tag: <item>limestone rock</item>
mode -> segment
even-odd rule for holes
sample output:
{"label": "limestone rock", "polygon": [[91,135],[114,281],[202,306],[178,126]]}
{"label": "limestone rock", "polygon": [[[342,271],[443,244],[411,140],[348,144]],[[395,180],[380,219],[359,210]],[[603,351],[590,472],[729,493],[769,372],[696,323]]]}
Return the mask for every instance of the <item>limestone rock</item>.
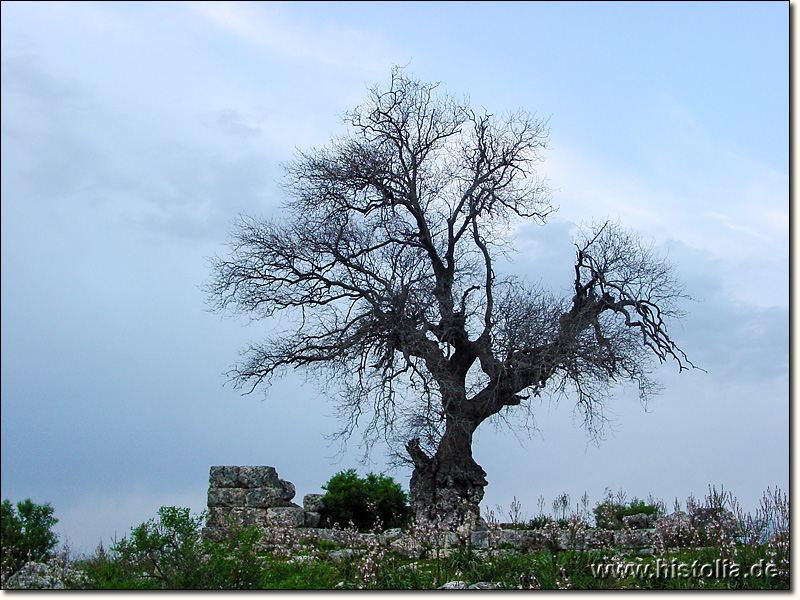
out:
{"label": "limestone rock", "polygon": [[51,568],[46,563],[28,562],[19,571],[9,578],[5,587],[9,589],[66,589],[65,583],[58,577],[53,574]]}
{"label": "limestone rock", "polygon": [[340,550],[333,550],[328,552],[327,556],[332,560],[339,563],[352,558],[358,554],[354,549],[342,549]]}
{"label": "limestone rock", "polygon": [[311,512],[315,512],[320,513],[324,511],[325,507],[324,503],[322,502],[323,494],[306,494],[303,499],[303,506],[305,511]]}
{"label": "limestone rock", "polygon": [[425,548],[418,542],[410,536],[404,535],[389,543],[390,549],[395,552],[408,556],[413,559],[416,560],[422,557],[425,553]]}
{"label": "limestone rock", "polygon": [[301,507],[295,505],[286,507],[275,507],[266,509],[266,515],[267,523],[274,526],[281,526],[294,528],[303,527],[305,520],[305,513]]}
{"label": "limestone rock", "polygon": [[239,466],[212,466],[210,469],[210,474],[209,481],[210,487],[221,488],[230,488],[239,487],[238,477],[239,477]]}
{"label": "limestone rock", "polygon": [[547,549],[549,537],[543,530],[528,530],[520,532],[520,547],[526,550],[538,550]]}
{"label": "limestone rock", "polygon": [[208,510],[206,523],[208,531],[204,531],[204,537],[224,535],[225,528],[235,526],[249,527],[254,526],[262,527],[277,523],[291,527],[301,527],[306,523],[303,509],[291,502],[296,493],[295,486],[290,482],[279,478],[276,468],[269,466],[250,466],[214,466],[210,468],[208,498]]}
{"label": "limestone rock", "polygon": [[230,507],[223,507],[215,506],[207,508],[206,517],[206,526],[211,527],[225,527],[240,524],[237,512],[243,510],[243,507],[238,507],[234,508]]}
{"label": "limestone rock", "polygon": [[472,548],[477,549],[487,549],[489,544],[489,533],[487,529],[482,531],[473,531],[470,539]]}
{"label": "limestone rock", "polygon": [[227,535],[228,530],[226,527],[212,526],[205,526],[201,531],[201,536],[203,540],[215,542],[221,541],[225,539]]}
{"label": "limestone rock", "polygon": [[216,488],[212,487],[208,489],[208,507],[240,507],[245,506],[245,491],[240,488],[220,487]]}
{"label": "limestone rock", "polygon": [[219,507],[209,507],[206,512],[206,526],[215,527],[221,526],[225,519],[228,513],[228,511]]}
{"label": "limestone rock", "polygon": [[235,525],[244,527],[263,526],[267,524],[267,509],[263,508],[245,507],[240,508],[235,508],[231,509],[229,519]]}
{"label": "limestone rock", "polygon": [[401,528],[395,528],[384,531],[380,536],[384,544],[385,543],[390,543],[396,540],[401,538],[403,536],[403,532]]}
{"label": "limestone rock", "polygon": [[444,584],[436,589],[445,589],[460,590],[468,588],[468,584],[463,581],[451,581]]}
{"label": "limestone rock", "polygon": [[284,506],[286,502],[283,486],[279,487],[262,487],[247,489],[245,491],[245,496],[246,506],[256,508],[270,508]]}
{"label": "limestone rock", "polygon": [[623,522],[625,526],[631,529],[646,529],[651,527],[651,516],[645,513],[641,513],[623,517]]}
{"label": "limestone rock", "polygon": [[623,548],[644,548],[650,546],[653,540],[653,530],[645,529],[622,529],[624,530],[614,532],[614,542],[616,546]]}
{"label": "limestone rock", "polygon": [[343,545],[347,544],[347,533],[341,530],[327,529],[307,529],[303,531],[304,538],[305,537],[332,542],[336,544]]}
{"label": "limestone rock", "polygon": [[321,520],[321,515],[319,512],[309,511],[304,511],[305,518],[304,519],[304,526],[310,528],[318,528],[320,524]]}
{"label": "limestone rock", "polygon": [[281,498],[287,502],[292,500],[296,494],[296,490],[294,484],[288,481],[280,479],[279,482],[279,487],[282,491]]}
{"label": "limestone rock", "polygon": [[499,543],[503,545],[513,548],[518,549],[522,547],[522,537],[521,533],[517,530],[501,530],[500,535]]}
{"label": "limestone rock", "polygon": [[238,473],[238,483],[237,487],[248,488],[281,488],[281,481],[278,476],[276,469],[270,466],[240,466]]}

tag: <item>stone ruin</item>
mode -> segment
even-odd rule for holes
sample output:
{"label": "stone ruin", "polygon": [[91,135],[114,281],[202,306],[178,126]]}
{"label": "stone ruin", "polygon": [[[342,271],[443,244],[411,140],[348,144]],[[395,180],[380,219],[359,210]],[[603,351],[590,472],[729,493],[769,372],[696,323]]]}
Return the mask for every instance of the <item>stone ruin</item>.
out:
{"label": "stone ruin", "polygon": [[[279,478],[275,468],[270,466],[212,466],[210,470],[206,526],[203,530],[203,536],[209,539],[217,539],[224,535],[228,526],[235,525],[248,527],[252,526],[287,525],[291,527],[317,527],[321,518],[319,512],[304,509],[291,501],[296,493],[295,486],[290,482]],[[319,507],[309,505],[310,509]],[[322,495],[308,495],[318,497]]]}
{"label": "stone ruin", "polygon": [[[205,539],[216,540],[224,538],[229,526],[290,527],[304,538],[325,539],[342,546],[348,538],[343,531],[322,527],[324,507],[321,494],[308,494],[304,496],[302,507],[292,501],[296,493],[295,486],[290,482],[279,478],[275,468],[270,466],[212,466],[210,470],[206,526],[201,532]],[[653,525],[644,514],[626,518],[625,531],[588,531],[577,548],[564,532],[559,532],[555,539],[543,530],[521,530],[512,528],[509,524],[501,524],[490,532],[486,526],[473,528],[468,532],[448,531],[445,546],[452,546],[467,543],[476,549],[485,549],[497,544],[510,548],[531,549],[553,546],[560,549],[588,549],[609,541],[620,548],[635,549],[647,547],[652,541]],[[399,529],[384,532],[376,537],[399,552],[410,553],[409,538]],[[365,539],[376,534],[358,534]]]}

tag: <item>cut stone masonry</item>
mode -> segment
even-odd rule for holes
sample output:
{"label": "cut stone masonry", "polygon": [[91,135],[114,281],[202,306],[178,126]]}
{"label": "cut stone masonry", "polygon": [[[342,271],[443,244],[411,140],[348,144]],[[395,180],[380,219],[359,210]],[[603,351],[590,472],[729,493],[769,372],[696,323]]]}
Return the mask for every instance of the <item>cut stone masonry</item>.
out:
{"label": "cut stone masonry", "polygon": [[295,486],[290,482],[279,478],[275,468],[268,466],[212,466],[210,470],[208,496],[208,508],[206,526],[202,532],[203,537],[210,539],[219,539],[229,526],[258,526],[263,527],[282,524],[297,527],[305,526],[305,510],[291,501],[296,493]]}
{"label": "cut stone masonry", "polygon": [[[279,478],[275,468],[270,466],[212,466],[210,470],[206,526],[201,532],[205,539],[216,540],[224,538],[230,526],[258,527],[285,526],[295,529],[305,538],[323,539],[342,544],[353,536],[348,537],[343,531],[320,527],[324,506],[321,493],[304,495],[302,507],[292,502],[296,492],[294,484]],[[452,531],[446,537],[446,546],[456,545],[468,541],[474,549],[485,549],[498,544],[509,548],[530,549],[550,547],[580,550],[588,549],[602,543],[605,536],[611,536],[618,547],[632,549],[648,547],[651,543],[653,531],[647,518],[626,520],[627,531],[587,531],[580,541],[570,540],[566,532],[551,533],[540,530],[521,530],[501,528],[491,531],[484,527],[467,531],[468,540]],[[378,534],[377,538],[399,552],[412,553],[413,542],[397,529]],[[366,541],[368,537],[376,538],[376,533],[359,534]]]}

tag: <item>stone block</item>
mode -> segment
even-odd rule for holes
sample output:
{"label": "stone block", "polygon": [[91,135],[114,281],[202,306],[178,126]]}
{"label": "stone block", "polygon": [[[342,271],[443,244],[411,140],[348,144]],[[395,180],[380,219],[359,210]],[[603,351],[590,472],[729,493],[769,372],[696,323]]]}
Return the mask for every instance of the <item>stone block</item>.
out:
{"label": "stone block", "polygon": [[238,473],[238,483],[237,487],[248,488],[279,488],[281,482],[275,468],[270,466],[240,466]]}
{"label": "stone block", "polygon": [[249,507],[266,509],[269,508],[284,506],[286,503],[283,498],[283,489],[274,487],[260,487],[260,488],[245,489],[245,505]]}
{"label": "stone block", "polygon": [[210,527],[225,527],[240,526],[244,527],[261,526],[266,525],[266,509],[245,507],[212,507],[208,509],[206,525]]}
{"label": "stone block", "polygon": [[602,534],[599,534],[598,530],[589,529],[584,534],[580,540],[581,542],[580,548],[585,551],[596,548],[602,547],[604,540]]}
{"label": "stone block", "polygon": [[279,480],[282,491],[283,489],[282,496],[283,500],[287,501],[291,501],[295,497],[296,493],[296,489],[293,483],[292,483],[283,479]]}
{"label": "stone block", "polygon": [[303,527],[305,519],[305,513],[301,507],[297,506],[291,506],[287,507],[276,507],[266,509],[268,524],[275,526],[286,526],[294,528]]}
{"label": "stone block", "polygon": [[529,550],[538,550],[547,548],[546,541],[546,536],[539,530],[524,530],[520,532],[520,544],[522,549]]}
{"label": "stone block", "polygon": [[419,542],[408,536],[404,536],[391,542],[389,546],[392,551],[402,554],[416,560],[422,557],[425,553],[425,549]]}
{"label": "stone block", "polygon": [[227,537],[227,528],[219,527],[212,527],[204,527],[201,531],[201,536],[203,540],[212,541],[216,542],[223,540]]}
{"label": "stone block", "polygon": [[639,513],[637,514],[631,515],[623,517],[623,522],[625,526],[631,529],[646,529],[651,527],[651,519],[649,515],[644,513]]}
{"label": "stone block", "polygon": [[239,487],[238,480],[240,467],[236,466],[212,466],[210,469],[209,483],[211,488],[230,488]]}
{"label": "stone block", "polygon": [[440,586],[436,589],[453,590],[464,590],[468,588],[467,582],[463,581],[450,581]]}
{"label": "stone block", "polygon": [[381,536],[382,541],[385,543],[390,543],[402,537],[403,536],[403,532],[401,528],[394,528],[385,531]]}
{"label": "stone block", "polygon": [[590,530],[590,534],[588,542],[590,548],[595,549],[610,547],[614,545],[614,537],[616,532],[612,530],[597,529],[595,530]]}
{"label": "stone block", "polygon": [[306,529],[303,533],[309,537],[318,540],[324,540],[341,545],[345,544],[347,541],[347,535],[345,531],[330,529]]}
{"label": "stone block", "polygon": [[243,508],[236,508],[232,509],[232,513],[238,524],[244,527],[260,526],[262,527],[267,524],[267,508],[261,508],[245,507]]}
{"label": "stone block", "polygon": [[460,543],[460,539],[457,533],[453,531],[445,532],[443,543],[444,547],[458,546]]}
{"label": "stone block", "polygon": [[643,529],[636,530],[624,529],[623,530],[614,532],[614,541],[616,546],[623,548],[628,548],[637,549],[651,546],[653,530]]}
{"label": "stone block", "polygon": [[504,529],[500,531],[500,537],[499,542],[500,544],[509,546],[513,548],[518,549],[522,547],[522,537],[519,531],[515,530],[506,530]]}
{"label": "stone block", "polygon": [[477,549],[487,549],[489,542],[489,530],[483,530],[481,531],[476,531],[472,532],[471,537],[471,544],[472,548]]}
{"label": "stone block", "polygon": [[339,563],[352,558],[357,554],[355,550],[347,548],[349,549],[334,550],[327,552],[327,556],[333,561]]}
{"label": "stone block", "polygon": [[319,527],[321,520],[321,514],[318,512],[308,511],[304,511],[304,526],[310,528],[315,528]]}
{"label": "stone block", "polygon": [[477,582],[470,585],[465,589],[494,590],[499,589],[503,589],[503,584],[500,582]]}
{"label": "stone block", "polygon": [[245,504],[245,490],[238,488],[227,488],[223,487],[215,488],[211,487],[208,491],[208,507],[243,507]]}
{"label": "stone block", "polygon": [[206,515],[206,527],[221,527],[225,525],[225,520],[229,513],[230,509],[221,507],[208,507]]}
{"label": "stone block", "polygon": [[303,506],[305,511],[311,512],[315,512],[319,513],[323,512],[325,507],[323,501],[322,503],[323,494],[306,494],[303,499]]}

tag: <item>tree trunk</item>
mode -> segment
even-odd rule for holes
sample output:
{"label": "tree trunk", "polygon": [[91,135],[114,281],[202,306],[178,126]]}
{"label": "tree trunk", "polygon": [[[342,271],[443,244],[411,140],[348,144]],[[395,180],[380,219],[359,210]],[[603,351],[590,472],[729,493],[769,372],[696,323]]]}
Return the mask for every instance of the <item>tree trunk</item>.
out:
{"label": "tree trunk", "polygon": [[472,436],[478,424],[466,420],[448,417],[445,431],[435,455],[431,459],[421,450],[418,439],[413,440],[406,446],[415,465],[410,484],[412,510],[417,519],[444,524],[451,532],[463,525],[474,526],[480,519],[479,504],[483,497],[487,483],[485,471],[472,458]]}

